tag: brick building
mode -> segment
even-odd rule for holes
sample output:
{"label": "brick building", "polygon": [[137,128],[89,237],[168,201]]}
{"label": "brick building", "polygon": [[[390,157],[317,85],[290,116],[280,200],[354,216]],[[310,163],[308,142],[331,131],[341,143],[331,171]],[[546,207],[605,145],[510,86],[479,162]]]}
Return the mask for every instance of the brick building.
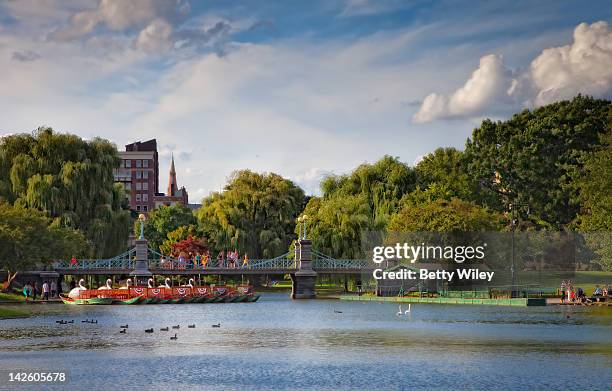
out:
{"label": "brick building", "polygon": [[178,188],[173,157],[171,164],[167,195],[159,192],[159,164],[156,139],[143,142],[136,142],[125,146],[125,151],[118,151],[122,160],[119,168],[115,170],[115,181],[123,184],[128,196],[130,208],[137,212],[146,213],[161,205],[172,205],[178,203],[188,205],[188,194],[184,187]]}

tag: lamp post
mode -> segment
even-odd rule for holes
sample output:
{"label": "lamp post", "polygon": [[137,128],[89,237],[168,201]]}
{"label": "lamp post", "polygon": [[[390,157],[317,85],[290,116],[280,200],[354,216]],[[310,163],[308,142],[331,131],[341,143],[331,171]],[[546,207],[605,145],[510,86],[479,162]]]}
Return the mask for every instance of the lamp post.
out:
{"label": "lamp post", "polygon": [[146,218],[145,214],[140,214],[138,218],[140,225],[140,234],[139,238],[135,241],[135,261],[134,270],[130,274],[131,277],[133,275],[136,286],[139,277],[149,277],[152,275],[148,268],[148,242],[144,236],[144,225]]}
{"label": "lamp post", "polygon": [[306,225],[308,218],[307,214],[302,216],[303,228],[303,239],[306,240],[307,240],[306,227]]}
{"label": "lamp post", "polygon": [[302,234],[302,221],[303,221],[301,216],[297,218],[299,232],[298,235],[298,240],[301,240]]}
{"label": "lamp post", "polygon": [[146,219],[146,217],[144,214],[140,214],[138,218],[138,219],[140,222],[140,233],[139,240],[144,240],[144,223]]}
{"label": "lamp post", "polygon": [[515,214],[516,209],[522,207],[527,206],[527,216],[530,212],[529,209],[529,205],[525,204],[515,204],[509,203],[509,209],[511,213],[511,228],[512,232],[511,241],[511,255],[512,259],[511,268],[511,282],[512,288],[511,297],[516,297],[516,275],[515,252],[515,234],[516,228],[519,222]]}

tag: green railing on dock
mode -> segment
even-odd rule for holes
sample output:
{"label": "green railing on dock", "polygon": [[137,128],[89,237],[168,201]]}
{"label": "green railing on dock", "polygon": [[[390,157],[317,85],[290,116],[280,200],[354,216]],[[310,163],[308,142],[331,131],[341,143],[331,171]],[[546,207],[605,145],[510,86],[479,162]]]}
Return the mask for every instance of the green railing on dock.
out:
{"label": "green railing on dock", "polygon": [[354,295],[347,295],[339,297],[341,300],[356,301],[370,301],[383,302],[406,303],[437,304],[481,305],[514,306],[546,306],[546,299],[518,298],[508,298],[492,299],[484,298],[480,299],[474,298],[461,298],[439,297],[382,297],[367,295],[358,296]]}

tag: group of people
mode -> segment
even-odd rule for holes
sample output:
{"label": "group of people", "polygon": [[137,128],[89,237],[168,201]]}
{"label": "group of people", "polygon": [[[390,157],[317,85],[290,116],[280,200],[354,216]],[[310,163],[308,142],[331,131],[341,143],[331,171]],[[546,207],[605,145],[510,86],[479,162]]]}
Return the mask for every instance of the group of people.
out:
{"label": "group of people", "polygon": [[51,281],[50,283],[46,281],[41,285],[40,291],[36,281],[31,282],[27,282],[24,286],[22,290],[27,302],[30,298],[35,300],[40,293],[41,300],[48,300],[57,296],[58,292],[57,289],[57,285],[56,281]]}
{"label": "group of people", "polygon": [[[560,287],[561,299],[561,303],[568,302],[584,302],[589,300],[586,295],[586,292],[582,288],[578,287],[574,287],[572,280],[563,280]],[[609,290],[607,285],[602,288],[597,284],[593,292],[592,298],[598,300],[601,298],[607,298],[610,291]]]}
{"label": "group of people", "polygon": [[248,266],[249,259],[247,254],[245,253],[242,261],[237,250],[225,252],[226,251],[221,251],[218,255],[215,262],[211,260],[210,250],[208,250],[202,254],[199,252],[193,253],[191,252],[187,253],[183,252],[172,254],[170,259],[164,256],[161,257],[160,262],[160,266],[163,268],[176,268],[187,269],[212,267],[229,268],[236,268],[240,267],[240,263],[244,267]]}

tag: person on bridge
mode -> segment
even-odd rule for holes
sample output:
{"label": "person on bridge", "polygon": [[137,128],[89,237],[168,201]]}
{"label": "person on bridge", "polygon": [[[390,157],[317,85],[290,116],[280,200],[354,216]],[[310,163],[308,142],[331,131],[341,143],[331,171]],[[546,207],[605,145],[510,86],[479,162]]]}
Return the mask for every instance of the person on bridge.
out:
{"label": "person on bridge", "polygon": [[224,260],[225,254],[223,250],[218,254],[217,259],[217,261],[218,267],[223,268],[224,266]]}
{"label": "person on bridge", "polygon": [[72,267],[76,267],[78,264],[78,262],[75,256],[73,256],[71,260],[71,265]]}
{"label": "person on bridge", "polygon": [[242,266],[244,268],[248,266],[248,256],[246,252],[245,252],[243,261]]}
{"label": "person on bridge", "polygon": [[195,258],[194,267],[200,267],[202,259],[201,253],[197,252]]}
{"label": "person on bridge", "polygon": [[207,251],[202,258],[201,262],[202,266],[202,268],[206,268],[210,255],[210,254],[207,249]]}

